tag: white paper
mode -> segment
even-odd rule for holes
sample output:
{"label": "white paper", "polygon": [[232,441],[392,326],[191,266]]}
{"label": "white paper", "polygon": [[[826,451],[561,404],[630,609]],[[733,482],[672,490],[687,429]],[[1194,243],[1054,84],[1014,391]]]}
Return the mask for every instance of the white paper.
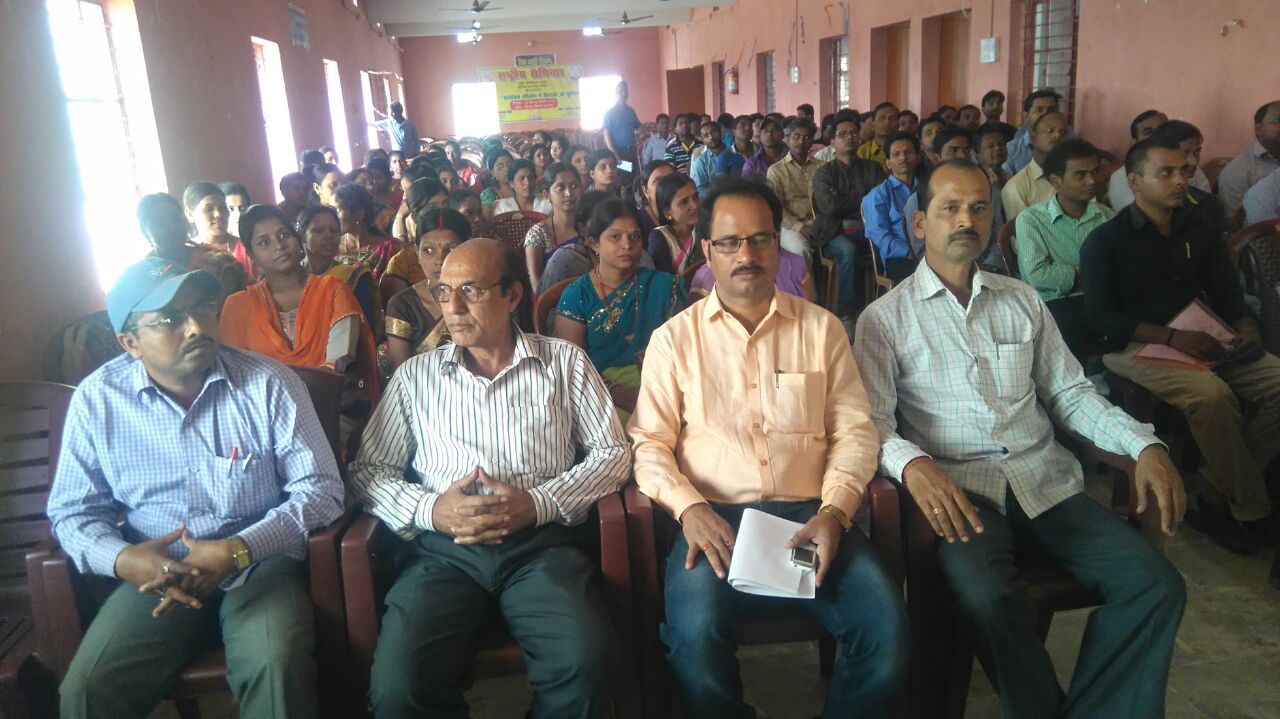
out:
{"label": "white paper", "polygon": [[814,572],[791,563],[791,550],[787,549],[786,543],[803,525],[753,509],[745,509],[735,541],[728,577],[729,586],[745,593],[765,596],[813,599],[815,594]]}

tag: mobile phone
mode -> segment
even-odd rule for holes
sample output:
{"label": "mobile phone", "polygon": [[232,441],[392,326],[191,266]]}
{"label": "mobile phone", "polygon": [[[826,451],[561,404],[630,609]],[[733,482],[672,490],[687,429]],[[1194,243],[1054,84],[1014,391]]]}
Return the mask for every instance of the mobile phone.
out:
{"label": "mobile phone", "polygon": [[623,172],[632,172],[632,164],[628,161],[619,161],[617,164],[617,169]]}
{"label": "mobile phone", "polygon": [[791,559],[792,563],[798,566],[809,569],[815,569],[817,560],[816,555],[816,546],[813,544],[806,544],[792,549]]}

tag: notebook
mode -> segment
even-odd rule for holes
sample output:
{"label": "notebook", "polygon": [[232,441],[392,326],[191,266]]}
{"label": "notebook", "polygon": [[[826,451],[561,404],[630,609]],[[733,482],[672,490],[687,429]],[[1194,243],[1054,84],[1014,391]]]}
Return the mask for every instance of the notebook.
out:
{"label": "notebook", "polygon": [[775,597],[813,599],[816,591],[814,572],[791,563],[791,552],[785,544],[804,525],[752,509],[745,509],[739,526],[728,575],[729,585],[744,593]]}
{"label": "notebook", "polygon": [[[1195,299],[1166,325],[1173,329],[1185,331],[1197,331],[1209,334],[1224,345],[1230,345],[1237,336],[1235,332],[1199,299]],[[1146,345],[1134,355],[1134,359],[1140,361],[1201,369],[1212,369],[1217,363],[1198,359],[1166,345],[1153,343]]]}

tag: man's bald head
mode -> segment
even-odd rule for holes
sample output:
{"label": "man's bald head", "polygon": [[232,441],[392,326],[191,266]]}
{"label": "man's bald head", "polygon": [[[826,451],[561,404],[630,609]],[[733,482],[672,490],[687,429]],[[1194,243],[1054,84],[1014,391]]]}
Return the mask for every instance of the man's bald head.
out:
{"label": "man's bald head", "polygon": [[[454,343],[462,347],[490,348],[509,341],[513,316],[527,292],[523,283],[524,270],[521,259],[507,243],[487,238],[476,238],[461,244],[450,253],[443,264],[439,284],[448,286],[452,291],[440,304],[443,317]],[[463,289],[469,285],[476,301],[466,302]]]}

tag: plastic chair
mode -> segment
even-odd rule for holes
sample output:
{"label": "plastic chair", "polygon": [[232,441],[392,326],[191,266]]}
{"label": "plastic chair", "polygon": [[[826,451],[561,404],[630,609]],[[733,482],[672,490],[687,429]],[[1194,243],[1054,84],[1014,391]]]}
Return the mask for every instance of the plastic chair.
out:
{"label": "plastic chair", "polygon": [[866,238],[866,243],[869,255],[869,262],[865,263],[870,273],[870,282],[865,283],[867,294],[865,304],[870,304],[893,288],[894,282],[887,275],[877,247],[870,238]]}
{"label": "plastic chair", "polygon": [[998,235],[998,242],[1002,257],[1009,272],[1009,276],[1015,279],[1020,279],[1020,274],[1014,241],[1016,228],[1014,219],[1001,226]]}
{"label": "plastic chair", "polygon": [[506,242],[523,258],[525,237],[533,226],[545,220],[546,216],[540,213],[532,212],[515,211],[497,215],[491,218],[486,228],[486,233],[493,238]]}
{"label": "plastic chair", "polygon": [[554,318],[552,314],[567,286],[577,280],[580,276],[563,280],[548,288],[539,294],[535,300],[533,316],[535,331],[539,334],[551,336],[554,329]]}

